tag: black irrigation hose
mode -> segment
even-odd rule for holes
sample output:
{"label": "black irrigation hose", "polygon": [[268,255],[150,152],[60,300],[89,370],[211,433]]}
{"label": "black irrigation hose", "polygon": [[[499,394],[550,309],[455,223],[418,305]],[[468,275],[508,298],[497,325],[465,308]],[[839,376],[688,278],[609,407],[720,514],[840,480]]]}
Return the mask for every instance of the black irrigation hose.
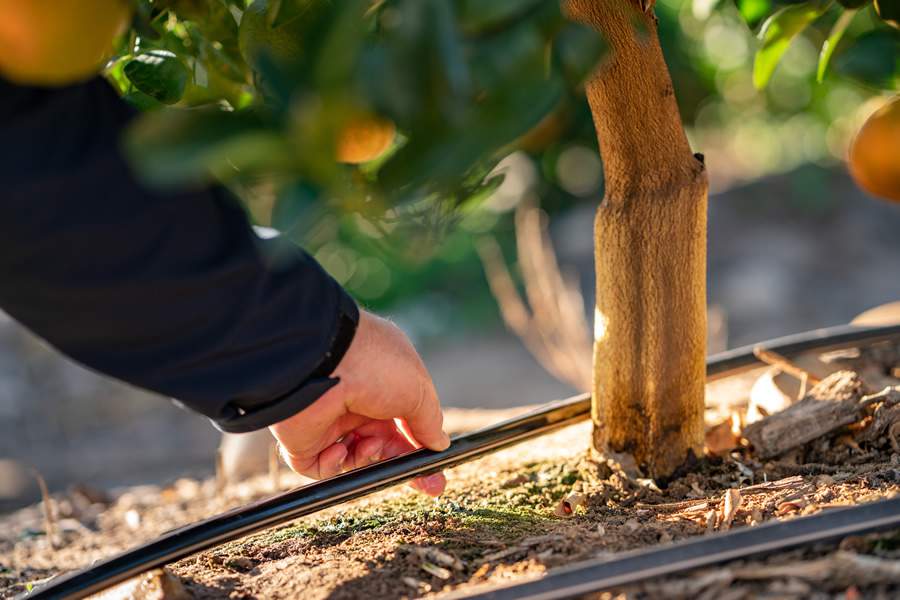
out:
{"label": "black irrigation hose", "polygon": [[829,510],[815,515],[686,540],[681,542],[625,553],[610,559],[586,561],[552,570],[542,577],[505,585],[485,586],[448,595],[447,600],[556,600],[576,597],[653,578],[711,566],[736,559],[782,551],[801,546],[833,541],[849,536],[900,528],[900,497],[847,508]]}
{"label": "black irrigation hose", "polygon": [[[489,453],[583,420],[589,416],[590,399],[587,394],[548,405],[530,413],[481,430],[454,438],[451,447],[441,453],[423,449],[290,491],[175,530],[147,543],[68,575],[56,578],[28,594],[26,598],[82,598],[151,569],[156,568],[217,545],[407,481],[414,478],[458,465]],[[869,328],[842,326],[777,339],[762,344],[765,348],[790,356],[809,351],[831,349],[869,343],[900,336],[900,325],[887,327]],[[760,365],[749,346],[713,356],[706,361],[709,379],[718,379]]]}

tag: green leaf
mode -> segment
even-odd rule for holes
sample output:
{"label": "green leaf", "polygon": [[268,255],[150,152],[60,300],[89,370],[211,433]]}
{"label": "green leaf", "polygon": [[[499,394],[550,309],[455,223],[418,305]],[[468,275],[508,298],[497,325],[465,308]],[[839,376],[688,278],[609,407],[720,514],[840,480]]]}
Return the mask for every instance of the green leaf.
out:
{"label": "green leaf", "polygon": [[258,117],[250,112],[227,112],[216,109],[188,110],[169,109],[146,114],[133,125],[127,134],[125,147],[139,175],[152,184],[164,185],[208,180],[211,172],[223,178],[238,171],[260,169],[270,172],[291,166],[293,154],[281,136],[263,126]]}
{"label": "green leaf", "polygon": [[124,73],[135,88],[164,104],[173,104],[181,98],[187,83],[190,77],[190,73],[183,63],[171,52],[160,50],[155,50],[140,54],[129,61],[124,67]]}
{"label": "green leaf", "polygon": [[758,89],[762,89],[766,87],[777,65],[787,50],[794,37],[800,33],[826,11],[831,2],[816,1],[785,7],[774,14],[764,23],[759,35],[761,46],[757,51],[754,62],[753,75],[754,86]]}
{"label": "green leaf", "polygon": [[513,22],[526,16],[540,4],[547,0],[491,0],[487,2],[483,0],[456,0],[455,5],[460,18],[460,25],[467,34],[484,34],[505,29]]}
{"label": "green leaf", "polygon": [[870,31],[856,39],[855,43],[835,57],[833,69],[836,73],[854,80],[866,86],[881,90],[897,89],[900,78],[900,34],[891,29],[884,28]]}
{"label": "green leaf", "polygon": [[322,2],[328,0],[269,0],[267,14],[267,23],[271,28],[276,28],[286,24],[302,16],[307,12],[311,5],[317,2]]}
{"label": "green leaf", "polygon": [[479,161],[486,159],[499,148],[511,142],[533,127],[558,104],[563,92],[562,78],[558,76],[549,80],[538,78],[516,80],[516,84],[472,107],[462,126],[463,136],[453,127],[440,132],[434,132],[431,139],[413,138],[392,157],[379,172],[379,182],[390,195],[408,187],[414,189],[420,186],[439,193],[452,189],[462,174],[468,173]]}
{"label": "green leaf", "polygon": [[772,6],[771,0],[737,0],[738,9],[742,17],[750,28],[754,28],[771,12]]}
{"label": "green leaf", "polygon": [[836,47],[840,41],[849,25],[858,12],[858,10],[845,10],[834,24],[828,37],[822,46],[819,57],[817,69],[817,81],[822,84],[830,61]]}
{"label": "green leaf", "polygon": [[580,85],[594,70],[598,63],[606,54],[608,50],[608,45],[603,37],[593,29],[576,23],[569,23],[559,32],[554,41],[554,55],[560,66],[562,72],[571,84]]}

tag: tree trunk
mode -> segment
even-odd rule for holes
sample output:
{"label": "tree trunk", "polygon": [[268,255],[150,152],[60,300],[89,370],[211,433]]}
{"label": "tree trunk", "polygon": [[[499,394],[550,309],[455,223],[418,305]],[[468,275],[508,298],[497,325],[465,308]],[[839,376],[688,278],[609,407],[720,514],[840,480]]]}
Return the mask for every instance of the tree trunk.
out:
{"label": "tree trunk", "polygon": [[702,161],[693,155],[682,127],[671,81],[658,40],[651,0],[564,0],[568,16],[598,29],[612,49],[586,87],[604,164],[605,194],[595,218],[596,304],[593,379],[593,444],[598,451],[630,453],[648,476],[665,479],[691,455],[702,452],[706,337],[706,234],[707,180]]}

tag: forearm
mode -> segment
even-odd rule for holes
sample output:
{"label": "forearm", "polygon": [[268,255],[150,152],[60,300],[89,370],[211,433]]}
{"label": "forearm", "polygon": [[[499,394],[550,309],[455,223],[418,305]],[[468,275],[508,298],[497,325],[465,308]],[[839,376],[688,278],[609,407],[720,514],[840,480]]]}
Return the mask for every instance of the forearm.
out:
{"label": "forearm", "polygon": [[213,187],[165,194],[144,188],[135,181],[117,149],[118,135],[133,115],[105,84],[98,81],[50,93],[0,87],[0,190],[0,307],[72,358],[103,373],[174,398],[215,420],[221,428],[241,432],[277,422],[309,405],[335,383],[328,376],[352,338],[357,312],[352,300],[310,257],[288,242],[258,240],[235,200],[223,188]]}

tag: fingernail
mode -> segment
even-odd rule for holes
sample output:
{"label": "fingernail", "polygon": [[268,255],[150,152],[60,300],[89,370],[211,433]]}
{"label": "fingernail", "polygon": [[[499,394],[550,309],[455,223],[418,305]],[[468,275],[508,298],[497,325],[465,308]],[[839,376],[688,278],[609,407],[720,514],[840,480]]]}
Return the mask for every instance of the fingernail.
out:
{"label": "fingernail", "polygon": [[373,463],[382,460],[382,457],[384,449],[384,445],[382,442],[378,447],[374,449],[370,457],[369,458],[369,462]]}
{"label": "fingernail", "polygon": [[437,495],[443,491],[444,480],[441,473],[430,475],[422,479],[422,485],[430,495]]}

